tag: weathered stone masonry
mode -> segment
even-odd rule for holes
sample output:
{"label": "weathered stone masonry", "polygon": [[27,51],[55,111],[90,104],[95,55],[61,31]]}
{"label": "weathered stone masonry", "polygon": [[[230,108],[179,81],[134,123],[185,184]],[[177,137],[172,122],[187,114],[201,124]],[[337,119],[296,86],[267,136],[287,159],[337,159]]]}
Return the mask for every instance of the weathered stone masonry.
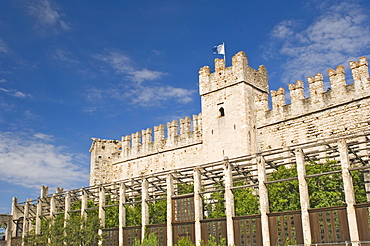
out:
{"label": "weathered stone masonry", "polygon": [[[105,224],[105,210],[118,205],[119,214],[116,245],[131,245],[128,241],[154,231],[161,237],[160,245],[173,245],[179,239],[181,230],[188,232],[196,244],[208,239],[209,233],[222,229],[229,245],[284,245],[287,239],[294,239],[300,244],[353,241],[352,245],[358,245],[358,241],[370,241],[369,211],[370,203],[356,204],[350,171],[361,171],[364,175],[368,201],[370,201],[370,181],[369,162],[370,140],[370,83],[367,60],[363,57],[357,62],[350,62],[354,84],[346,85],[343,66],[338,66],[335,70],[329,69],[330,90],[324,91],[323,76],[319,74],[308,78],[310,96],[305,99],[303,81],[288,85],[290,92],[290,104],[286,104],[284,88],[280,88],[276,91],[271,91],[272,109],[268,108],[268,81],[266,68],[262,65],[256,70],[248,66],[248,59],[242,51],[232,57],[232,67],[226,67],[223,59],[215,59],[215,70],[212,74],[209,67],[202,67],[199,72],[199,81],[202,110],[199,114],[162,125],[125,136],[118,140],[105,140],[94,138],[91,148],[91,162],[90,187],[67,191],[58,188],[55,194],[48,194],[48,187],[42,187],[39,198],[21,203],[14,197],[12,216],[4,218],[9,226],[6,237],[23,238],[32,228],[39,234],[42,218],[52,218],[62,213],[67,220],[71,213],[78,213],[82,216],[87,216],[87,209],[97,209],[103,228]],[[310,208],[307,180],[305,165],[306,161],[324,162],[328,159],[338,161],[339,170],[342,174],[345,205],[338,208],[324,208],[325,212]],[[297,166],[299,189],[301,211],[291,211],[287,213],[269,213],[268,183],[274,182],[267,179],[268,175],[281,165],[293,165]],[[235,217],[233,189],[255,188],[259,203],[260,214]],[[226,217],[214,221],[204,220],[203,202],[207,202],[207,196],[214,191],[216,182],[224,184]],[[167,220],[165,225],[150,225],[148,204],[164,198],[167,202]],[[141,202],[142,218],[140,229],[126,226],[126,206]],[[179,184],[194,183],[193,193],[180,195]],[[71,211],[71,204],[81,202],[81,209]],[[106,205],[107,197],[116,204]],[[17,245],[7,239],[5,245]],[[95,207],[88,207],[88,201],[93,202]],[[246,185],[240,186],[234,184],[242,181]],[[340,225],[332,218],[340,218]],[[248,224],[249,229],[239,229]],[[180,206],[185,201],[185,210]],[[332,239],[327,239],[330,230]],[[283,218],[287,223],[282,226]],[[329,175],[323,173],[314,175]]]}
{"label": "weathered stone masonry", "polygon": [[99,184],[131,177],[184,167],[193,166],[223,159],[225,155],[230,158],[251,154],[261,151],[282,147],[287,147],[297,144],[354,133],[369,129],[370,119],[370,82],[368,68],[368,63],[365,57],[360,58],[358,62],[350,62],[354,84],[346,84],[344,67],[340,65],[334,70],[329,68],[330,90],[324,91],[323,75],[319,73],[312,77],[308,77],[309,92],[310,96],[305,99],[303,81],[298,81],[294,84],[289,84],[290,104],[286,104],[284,88],[280,88],[276,91],[271,90],[272,110],[268,106],[268,80],[267,71],[263,65],[256,70],[250,67],[246,56],[242,51],[232,57],[232,66],[226,67],[223,59],[215,59],[215,70],[212,74],[207,66],[200,69],[199,74],[199,81],[202,109],[200,114],[167,123],[166,130],[164,125],[157,126],[122,137],[121,141],[113,140],[103,140],[94,138],[91,148],[91,166],[90,185]]}

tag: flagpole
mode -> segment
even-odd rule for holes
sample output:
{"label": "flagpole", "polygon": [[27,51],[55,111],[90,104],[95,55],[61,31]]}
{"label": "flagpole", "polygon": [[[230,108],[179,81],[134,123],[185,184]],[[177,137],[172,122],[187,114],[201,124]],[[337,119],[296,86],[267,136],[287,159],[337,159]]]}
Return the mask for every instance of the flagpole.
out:
{"label": "flagpole", "polygon": [[226,66],[226,50],[224,42],[223,41],[224,55],[224,62]]}

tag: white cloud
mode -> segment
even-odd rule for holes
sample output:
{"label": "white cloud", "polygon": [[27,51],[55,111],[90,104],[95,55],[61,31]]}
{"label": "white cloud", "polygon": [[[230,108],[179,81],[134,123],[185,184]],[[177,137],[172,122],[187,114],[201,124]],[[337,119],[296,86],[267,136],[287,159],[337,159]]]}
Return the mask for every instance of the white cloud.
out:
{"label": "white cloud", "polygon": [[88,175],[87,170],[82,169],[77,163],[82,157],[78,155],[64,152],[62,147],[51,144],[44,141],[45,139],[49,141],[53,137],[45,134],[37,133],[34,137],[30,137],[26,134],[18,133],[0,132],[0,137],[2,140],[0,143],[0,167],[1,171],[0,180],[21,186],[37,188],[41,185],[56,187],[74,188],[73,186],[84,180],[88,180]]}
{"label": "white cloud", "polygon": [[9,53],[10,51],[8,47],[4,41],[0,38],[0,53]]}
{"label": "white cloud", "polygon": [[0,83],[8,82],[6,81],[8,80],[1,78],[0,78]]}
{"label": "white cloud", "polygon": [[85,112],[89,114],[93,114],[97,109],[96,107],[87,107],[83,109],[83,112]]}
{"label": "white cloud", "polygon": [[341,2],[341,3],[332,5],[324,11],[320,12],[314,22],[307,26],[302,28],[302,21],[283,21],[274,27],[271,33],[271,42],[268,50],[266,54],[272,56],[276,55],[276,52],[286,56],[289,60],[283,66],[283,71],[282,81],[286,83],[294,83],[296,80],[303,79],[308,76],[314,76],[317,72],[322,72],[331,67],[347,63],[348,59],[354,59],[367,54],[363,54],[370,46],[370,38],[369,15],[364,11],[360,5],[354,3]]}
{"label": "white cloud", "polygon": [[86,96],[87,100],[91,102],[97,102],[102,100],[104,91],[101,89],[95,88],[91,88],[87,91]]}
{"label": "white cloud", "polygon": [[145,68],[135,68],[132,63],[131,59],[126,55],[125,55],[120,52],[116,51],[108,51],[104,54],[95,55],[94,58],[98,59],[104,62],[114,69],[116,73],[122,74],[133,81],[138,83],[142,83],[143,81],[147,81],[160,79],[164,77],[167,73],[157,71],[153,71]]}
{"label": "white cloud", "polygon": [[50,56],[53,60],[57,61],[61,61],[69,64],[73,64],[78,63],[78,61],[72,58],[72,53],[66,50],[59,48],[56,49],[50,52]]}
{"label": "white cloud", "polygon": [[2,91],[8,94],[8,95],[16,97],[21,98],[31,97],[31,95],[18,91],[14,89],[10,89],[0,88],[0,91]]}
{"label": "white cloud", "polygon": [[192,94],[196,91],[179,88],[160,84],[162,83],[150,84],[144,82],[151,81],[160,80],[167,74],[163,72],[150,70],[146,68],[136,68],[133,64],[132,60],[128,56],[116,51],[107,51],[106,53],[93,56],[94,58],[104,62],[109,68],[101,67],[101,69],[105,70],[113,69],[118,74],[122,74],[124,78],[129,79],[129,85],[121,83],[116,85],[112,85],[111,88],[105,89],[92,88],[87,93],[87,100],[91,102],[96,102],[101,100],[107,96],[121,101],[125,101],[132,104],[136,104],[142,106],[149,106],[158,105],[162,102],[168,100],[174,100],[180,103],[187,103],[192,101]]}
{"label": "white cloud", "polygon": [[35,133],[33,136],[38,139],[45,140],[45,141],[49,141],[53,140],[53,136],[51,135],[49,135],[41,133]]}
{"label": "white cloud", "polygon": [[177,88],[169,86],[157,86],[151,87],[139,86],[124,93],[131,98],[131,103],[136,104],[143,106],[147,106],[158,105],[160,102],[172,99],[176,100],[177,102],[185,104],[192,101],[191,95],[195,92],[194,91],[181,88]]}
{"label": "white cloud", "polygon": [[51,0],[34,0],[27,3],[28,11],[30,15],[36,18],[38,27],[46,31],[52,31],[57,32],[61,30],[65,31],[70,30],[70,24],[63,19],[64,15],[55,5]]}
{"label": "white cloud", "polygon": [[133,81],[141,83],[142,82],[148,80],[156,80],[161,78],[162,76],[163,78],[164,73],[156,71],[151,71],[147,69],[143,69],[141,70],[136,70],[130,71],[127,73],[131,75],[127,76],[130,77]]}
{"label": "white cloud", "polygon": [[279,39],[286,39],[293,35],[295,31],[291,30],[298,24],[294,21],[285,20],[283,21],[274,27],[271,33],[272,37]]}

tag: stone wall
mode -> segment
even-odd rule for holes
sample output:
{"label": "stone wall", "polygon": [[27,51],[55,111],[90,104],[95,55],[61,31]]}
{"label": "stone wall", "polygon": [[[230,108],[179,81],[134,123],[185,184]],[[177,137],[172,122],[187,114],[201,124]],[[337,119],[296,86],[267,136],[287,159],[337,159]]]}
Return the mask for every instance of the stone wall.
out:
{"label": "stone wall", "polygon": [[329,69],[328,73],[330,81],[330,89],[324,92],[323,77],[320,73],[313,77],[308,77],[310,97],[304,99],[304,87],[302,81],[298,81],[294,84],[289,84],[290,96],[290,104],[285,104],[285,93],[283,88],[280,88],[276,91],[271,91],[272,103],[272,109],[264,111],[257,116],[259,148],[264,149],[283,147],[314,140],[327,138],[355,133],[369,129],[370,121],[370,82],[368,70],[368,63],[365,57],[361,57],[358,63],[354,62],[350,62],[354,84],[347,85],[343,66],[338,66],[336,70]]}
{"label": "stone wall", "polygon": [[[117,180],[198,165],[221,160],[226,157],[231,158],[248,155],[265,150],[286,147],[311,141],[341,136],[368,130],[370,123],[370,83],[368,67],[368,63],[365,57],[361,57],[358,62],[349,62],[352,73],[353,83],[347,85],[344,66],[340,65],[335,70],[329,69],[330,88],[325,91],[324,86],[323,75],[319,73],[312,77],[308,77],[309,97],[305,98],[304,82],[300,80],[293,84],[289,84],[289,97],[283,88],[270,92],[272,109],[269,108],[268,83],[267,71],[263,65],[256,70],[250,67],[246,55],[242,52],[238,52],[232,59],[232,66],[226,68],[224,59],[215,59],[215,70],[212,74],[208,66],[199,69],[199,85],[202,107],[202,111],[199,115],[169,122],[165,126],[161,125],[125,136],[120,140],[103,140],[94,138],[91,149],[91,165],[90,184],[108,183]],[[286,98],[290,103],[286,104]]]}

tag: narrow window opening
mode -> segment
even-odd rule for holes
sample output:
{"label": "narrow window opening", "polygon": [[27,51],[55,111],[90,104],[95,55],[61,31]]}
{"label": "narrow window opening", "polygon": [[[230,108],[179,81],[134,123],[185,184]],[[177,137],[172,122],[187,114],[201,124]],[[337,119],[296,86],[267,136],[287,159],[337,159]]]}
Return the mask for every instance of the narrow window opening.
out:
{"label": "narrow window opening", "polygon": [[225,111],[223,107],[222,106],[219,110],[220,114],[220,118],[221,117],[225,116]]}

